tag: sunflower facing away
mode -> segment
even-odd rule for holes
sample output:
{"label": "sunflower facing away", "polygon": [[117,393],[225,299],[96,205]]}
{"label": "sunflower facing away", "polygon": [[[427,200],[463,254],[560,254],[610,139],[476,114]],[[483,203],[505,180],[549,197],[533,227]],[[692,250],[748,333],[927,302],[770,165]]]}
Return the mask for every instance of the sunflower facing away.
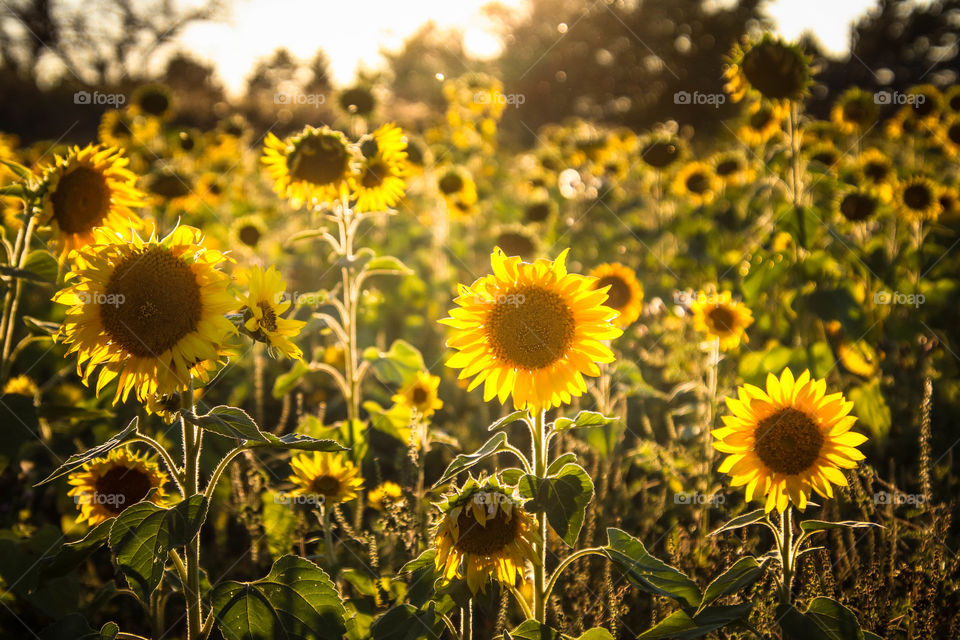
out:
{"label": "sunflower facing away", "polygon": [[87,385],[97,369],[96,393],[116,378],[118,383],[113,403],[126,399],[132,389],[142,403],[155,394],[165,395],[187,388],[192,375],[205,382],[221,356],[225,339],[236,330],[224,315],[237,307],[227,288],[229,279],[216,268],[227,257],[202,245],[200,230],[182,225],[160,240],[153,236],[143,241],[135,232],[125,236],[102,227],[94,231],[93,242],[72,254],[76,265],[66,278],[70,284],[54,296],[54,301],[69,306],[57,337],[69,346],[68,353],[78,353],[77,370]]}
{"label": "sunflower facing away", "polygon": [[719,468],[720,472],[730,474],[733,486],[746,486],[746,500],[765,498],[765,510],[785,511],[790,501],[801,510],[805,509],[811,489],[826,498],[834,497],[832,485],[847,486],[847,481],[840,469],[852,469],[865,457],[856,447],[866,441],[868,437],[850,430],[857,418],[849,415],[853,405],[840,393],[826,394],[826,381],[812,379],[806,370],[795,380],[791,371],[786,368],[778,379],[773,373],[768,374],[765,390],[752,385],[738,387],[738,398],[726,397],[726,403],[732,414],[723,417],[724,426],[711,432],[716,439],[713,445],[718,451],[729,454]]}
{"label": "sunflower facing away", "polygon": [[75,147],[64,156],[56,156],[54,165],[44,172],[46,191],[44,206],[46,217],[57,227],[64,252],[83,246],[91,242],[93,229],[103,226],[116,231],[142,227],[142,222],[131,208],[144,206],[144,194],[135,187],[136,175],[127,169],[128,160],[115,148],[96,145],[88,145],[82,149]]}
{"label": "sunflower facing away", "polygon": [[340,200],[348,194],[348,178],[353,168],[355,151],[342,133],[325,126],[318,129],[308,125],[301,133],[282,140],[270,132],[266,139],[262,161],[274,183],[274,191],[282,197],[288,198],[292,206],[299,208],[305,204],[312,206]]}
{"label": "sunflower facing away", "polygon": [[644,291],[633,270],[619,263],[609,263],[600,265],[591,271],[590,276],[598,279],[594,282],[593,289],[602,289],[608,286],[607,293],[608,297],[604,305],[617,311],[619,315],[612,323],[622,328],[630,325],[638,319],[642,310]]}
{"label": "sunflower facing away", "polygon": [[288,477],[297,487],[290,492],[290,496],[321,497],[325,505],[351,501],[357,498],[359,490],[363,488],[363,480],[354,464],[343,456],[335,453],[325,452],[312,452],[295,455],[290,464],[294,474]]}
{"label": "sunflower facing away", "polygon": [[404,498],[402,489],[397,483],[390,481],[385,481],[370,491],[367,497],[369,506],[380,511],[388,510],[392,506],[398,506],[404,503]]}
{"label": "sunflower facing away", "polygon": [[272,351],[278,352],[289,358],[297,360],[302,359],[302,351],[288,338],[297,336],[306,322],[280,317],[291,307],[291,302],[286,293],[286,283],[276,269],[272,266],[265,270],[257,266],[242,273],[241,278],[248,285],[248,293],[240,298],[243,308],[243,331],[255,340],[269,345]]}
{"label": "sunflower facing away", "polygon": [[723,292],[710,294],[700,291],[691,306],[693,317],[694,329],[706,333],[709,337],[719,339],[721,349],[726,350],[736,348],[741,341],[748,342],[746,330],[753,322],[752,312],[746,305],[733,300],[730,292]]}
{"label": "sunflower facing away", "polygon": [[623,332],[612,324],[617,311],[603,305],[608,293],[593,288],[594,278],[567,273],[565,262],[568,250],[564,250],[555,261],[540,259],[531,264],[506,255],[497,247],[491,257],[493,273],[479,279],[469,287],[461,285],[450,317],[439,321],[453,328],[447,346],[457,350],[446,365],[461,370],[459,380],[475,376],[468,389],[484,384],[484,401],[498,397],[501,404],[512,394],[515,408],[545,409],[565,403],[587,391],[583,375],[597,376],[601,373],[597,363],[613,362],[614,354],[602,341],[618,337]]}
{"label": "sunflower facing away", "polygon": [[923,221],[936,220],[941,212],[942,207],[938,198],[938,190],[935,184],[928,178],[921,176],[916,176],[899,183],[895,193],[897,209],[909,221]]}
{"label": "sunflower facing away", "polygon": [[435,411],[443,407],[443,403],[438,396],[438,388],[441,377],[432,375],[428,372],[420,371],[413,382],[399,393],[392,397],[393,402],[415,409],[423,418],[428,418],[433,415]]}
{"label": "sunflower facing away", "polygon": [[401,129],[391,124],[385,124],[377,129],[374,133],[360,140],[359,145],[362,158],[358,172],[351,176],[350,183],[356,202],[355,207],[357,211],[382,211],[394,206],[403,196],[406,188],[405,176],[407,172],[406,140]]}
{"label": "sunflower facing away", "polygon": [[462,488],[437,505],[443,514],[436,528],[435,544],[436,550],[435,565],[445,581],[464,576],[471,591],[485,593],[488,580],[493,578],[502,583],[515,586],[523,580],[526,562],[539,562],[534,546],[539,540],[535,521],[494,477],[478,481],[471,477]]}
{"label": "sunflower facing away", "polygon": [[802,99],[806,94],[811,81],[811,61],[797,46],[789,44],[781,39],[767,34],[758,41],[744,46],[736,45],[729,57],[729,65],[723,74],[728,80],[726,89],[737,103],[746,96],[759,97],[772,102],[781,104]]}
{"label": "sunflower facing away", "polygon": [[96,458],[85,463],[80,470],[68,475],[68,482],[71,486],[68,495],[73,497],[80,512],[76,522],[86,521],[93,526],[118,515],[127,508],[143,500],[152,489],[156,489],[150,499],[153,503],[159,503],[165,495],[164,486],[168,480],[168,474],[161,470],[155,461],[147,456],[132,452],[125,448],[117,448],[110,451],[107,456]]}

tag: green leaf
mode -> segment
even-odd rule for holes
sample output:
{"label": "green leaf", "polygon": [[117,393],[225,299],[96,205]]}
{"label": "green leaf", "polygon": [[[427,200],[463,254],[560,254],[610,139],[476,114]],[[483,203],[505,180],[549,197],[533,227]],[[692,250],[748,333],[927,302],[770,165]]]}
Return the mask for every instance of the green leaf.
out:
{"label": "green leaf", "polygon": [[703,610],[718,598],[732,594],[755,583],[763,575],[765,568],[765,563],[758,562],[756,558],[749,555],[738,560],[710,583],[707,587],[700,605],[699,610]]}
{"label": "green leaf", "polygon": [[198,416],[186,411],[181,412],[184,418],[195,425],[218,435],[243,440],[250,440],[260,442],[268,442],[267,437],[259,428],[253,418],[242,409],[237,407],[220,405],[213,408],[207,414]]}
{"label": "green leaf", "polygon": [[51,283],[56,283],[59,272],[59,266],[57,258],[47,251],[39,249],[33,251],[28,254],[24,263],[23,269],[37,276],[41,282]]}
{"label": "green leaf", "polygon": [[500,471],[499,474],[504,483],[509,486],[514,487],[516,486],[521,478],[525,473],[522,469],[514,468],[509,468]]}
{"label": "green leaf", "polygon": [[363,354],[364,359],[370,362],[373,370],[377,377],[384,383],[403,387],[408,385],[414,378],[418,372],[427,370],[422,355],[418,349],[406,341],[396,340],[387,352],[381,352],[372,347],[365,350]]}
{"label": "green leaf", "polygon": [[870,431],[873,436],[882,441],[886,440],[892,426],[892,418],[891,411],[883,396],[879,378],[851,389],[847,394],[850,401],[854,403],[854,413],[858,418]]}
{"label": "green leaf", "polygon": [[211,591],[210,600],[219,629],[226,640],[340,640],[347,631],[345,620],[345,610],[339,593],[327,574],[315,564],[301,557],[289,555],[276,560],[267,576],[259,580],[245,583],[230,581],[219,584]]}
{"label": "green leaf", "polygon": [[206,516],[208,504],[204,496],[196,495],[167,510],[150,502],[141,502],[127,508],[116,518],[109,535],[109,543],[117,562],[130,587],[143,602],[148,603],[150,596],[160,583],[170,548],[185,545],[197,535]]}
{"label": "green leaf", "polygon": [[136,435],[139,417],[134,417],[128,425],[121,431],[105,442],[84,452],[72,455],[49,476],[34,486],[40,486],[67,474],[92,459],[103,455],[122,444]]}
{"label": "green leaf", "polygon": [[268,551],[274,560],[290,552],[293,545],[297,524],[297,516],[295,510],[283,501],[278,493],[271,491],[266,491],[262,501],[262,520]]}
{"label": "green leaf", "polygon": [[546,475],[549,476],[556,475],[559,470],[565,465],[569,463],[577,463],[577,458],[576,453],[568,452],[563,454],[553,461],[547,469]]}
{"label": "green leaf", "polygon": [[554,423],[555,430],[562,431],[567,429],[584,427],[585,428],[606,426],[616,422],[620,419],[616,417],[607,417],[600,413],[592,411],[581,411],[572,420],[568,418],[558,418]]}
{"label": "green leaf", "polygon": [[515,640],[565,640],[560,632],[546,625],[541,624],[535,620],[527,620],[510,632],[510,636]]}
{"label": "green leaf", "polygon": [[64,575],[74,570],[92,554],[103,545],[107,543],[109,535],[114,520],[112,518],[101,522],[87,532],[85,536],[80,540],[62,545],[58,550],[56,554],[51,557],[44,558],[44,563],[41,567],[41,576],[45,579]]}
{"label": "green leaf", "polygon": [[692,617],[682,610],[678,610],[650,629],[640,634],[637,640],[662,639],[687,640],[704,636],[731,623],[744,618],[750,613],[752,604],[746,603],[737,605],[708,607]]}
{"label": "green leaf", "polygon": [[494,435],[476,451],[471,454],[460,454],[449,465],[440,479],[433,485],[436,487],[447,483],[459,473],[477,464],[487,458],[497,453],[507,449],[507,436],[505,432],[499,432]]}
{"label": "green leaf", "polygon": [[526,421],[527,412],[524,410],[517,410],[495,421],[488,427],[488,431],[493,431],[511,424],[517,421]]}
{"label": "green leaf", "polygon": [[583,468],[574,463],[568,463],[562,467],[556,475],[541,479],[529,473],[521,478],[518,487],[520,494],[529,500],[524,507],[532,512],[545,512],[550,525],[559,536],[570,546],[574,546],[581,530],[587,505],[594,495],[594,484]]}
{"label": "green leaf", "polygon": [[817,532],[845,528],[861,528],[876,527],[883,528],[882,525],[873,522],[853,521],[843,521],[831,522],[816,520],[807,520],[799,523],[799,528],[804,532],[810,534]]}
{"label": "green leaf", "polygon": [[0,162],[7,167],[21,180],[27,180],[33,177],[32,171],[27,167],[14,161],[0,159]]}
{"label": "green leaf", "polygon": [[729,521],[714,531],[709,534],[709,536],[714,536],[726,531],[734,530],[740,528],[753,524],[765,518],[765,511],[761,508],[741,515]]}
{"label": "green leaf", "polygon": [[811,602],[806,612],[802,613],[792,605],[780,604],[775,611],[785,640],[865,640],[865,635],[854,613],[835,600],[825,597],[816,597]]}
{"label": "green leaf", "polygon": [[603,549],[610,559],[625,571],[629,580],[636,586],[648,592],[671,597],[676,599],[686,606],[695,609],[701,601],[701,593],[696,584],[683,573],[649,554],[641,542],[623,531],[615,528],[608,528],[608,546]]}
{"label": "green leaf", "polygon": [[362,404],[369,416],[371,427],[399,440],[406,445],[410,442],[413,419],[413,414],[409,406],[399,403],[395,404],[389,409],[385,409],[373,401],[367,401]]}
{"label": "green leaf", "polygon": [[411,604],[403,604],[390,609],[374,622],[371,628],[371,640],[435,640],[443,636],[443,620],[435,613],[432,602],[430,607],[425,610],[419,610]]}
{"label": "green leaf", "polygon": [[60,325],[55,322],[51,322],[28,316],[23,316],[22,320],[25,326],[33,332],[52,336],[58,332]]}
{"label": "green leaf", "polygon": [[275,380],[272,392],[273,397],[278,399],[281,398],[294,389],[299,382],[306,374],[310,373],[310,368],[309,364],[302,360],[294,362],[289,371],[278,376]]}
{"label": "green leaf", "polygon": [[365,271],[371,271],[388,272],[400,275],[408,275],[414,272],[398,258],[394,256],[380,256],[372,259],[366,264]]}
{"label": "green leaf", "polygon": [[335,440],[323,439],[323,440],[297,433],[291,433],[281,436],[277,436],[270,433],[263,433],[266,441],[261,443],[259,442],[251,444],[251,448],[258,448],[263,447],[296,450],[330,452],[345,451],[348,449]]}

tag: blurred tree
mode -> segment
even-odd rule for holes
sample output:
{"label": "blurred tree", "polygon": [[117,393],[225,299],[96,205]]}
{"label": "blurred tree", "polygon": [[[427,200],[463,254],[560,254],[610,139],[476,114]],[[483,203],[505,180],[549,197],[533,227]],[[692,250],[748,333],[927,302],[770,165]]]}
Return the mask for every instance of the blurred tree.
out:
{"label": "blurred tree", "polygon": [[332,122],[334,105],[328,58],[320,49],[308,63],[300,60],[285,48],[279,48],[268,58],[259,61],[247,77],[246,93],[241,101],[245,115],[257,130],[273,129],[279,132],[297,130],[305,124],[317,125]]}

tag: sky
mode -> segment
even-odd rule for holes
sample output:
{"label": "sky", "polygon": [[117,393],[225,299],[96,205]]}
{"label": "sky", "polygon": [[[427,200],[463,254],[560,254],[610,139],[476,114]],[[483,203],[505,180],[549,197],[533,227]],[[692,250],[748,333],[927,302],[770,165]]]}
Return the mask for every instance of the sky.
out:
{"label": "sky", "polygon": [[[228,91],[236,93],[243,91],[246,78],[257,61],[282,46],[303,59],[311,59],[318,48],[323,48],[331,61],[331,71],[336,85],[349,86],[359,68],[377,68],[382,62],[380,49],[395,50],[425,22],[432,19],[440,28],[455,28],[463,31],[465,48],[469,54],[479,58],[496,57],[501,44],[492,24],[483,16],[482,7],[491,0],[350,0],[236,0],[231,3],[226,21],[191,25],[180,37],[182,45],[216,67]],[[830,53],[842,54],[847,50],[851,22],[875,4],[875,0],[770,0],[766,10],[784,36],[793,40],[806,30],[813,31]],[[497,0],[500,4],[518,11],[525,11],[526,0]]]}

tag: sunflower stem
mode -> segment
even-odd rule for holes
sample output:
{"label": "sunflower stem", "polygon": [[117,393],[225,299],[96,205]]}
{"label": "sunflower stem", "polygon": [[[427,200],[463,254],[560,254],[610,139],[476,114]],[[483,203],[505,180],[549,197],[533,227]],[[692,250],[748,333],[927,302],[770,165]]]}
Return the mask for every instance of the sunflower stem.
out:
{"label": "sunflower stem", "polygon": [[[11,365],[10,356],[16,324],[16,318],[22,291],[22,278],[16,278],[16,282],[8,290],[5,298],[3,319],[0,325],[0,330],[3,334],[3,340],[2,355],[0,355],[0,383],[5,383],[9,377]],[[20,270],[24,268],[28,254],[31,240],[37,217],[31,214],[25,225],[21,223],[12,261]]]}
{"label": "sunflower stem", "polygon": [[791,101],[789,107],[789,127],[791,154],[791,161],[792,183],[791,189],[792,201],[797,220],[798,228],[797,256],[799,261],[806,249],[806,235],[804,213],[801,204],[803,192],[803,184],[801,166],[800,144],[799,107],[797,101]]}
{"label": "sunflower stem", "polygon": [[336,557],[334,553],[333,540],[333,533],[331,517],[331,509],[325,502],[322,511],[322,521],[324,532],[324,543],[325,553],[331,574],[336,563]]}
{"label": "sunflower stem", "polygon": [[[534,619],[542,624],[546,623],[546,598],[547,594],[546,583],[547,527],[546,512],[540,511],[537,515],[539,538],[537,545],[538,562],[534,565]],[[539,410],[534,414],[532,438],[534,474],[538,479],[546,477],[547,461],[547,445],[545,421],[545,410]]]}
{"label": "sunflower stem", "polygon": [[781,515],[779,549],[782,573],[780,600],[785,604],[792,604],[792,582],[794,571],[795,552],[793,546],[792,509],[789,504]]}
{"label": "sunflower stem", "polygon": [[[185,547],[186,569],[187,580],[184,585],[187,619],[187,640],[199,640],[202,632],[202,616],[200,586],[200,540],[198,531]],[[181,416],[183,432],[184,462],[184,489],[185,499],[189,499],[199,494],[199,463],[201,451],[202,435],[198,428]],[[181,392],[181,408],[191,414],[195,411],[193,382],[191,377],[187,388]]]}
{"label": "sunflower stem", "polygon": [[473,599],[472,597],[468,599],[466,607],[461,608],[461,636],[462,640],[472,640],[472,636],[473,630],[472,626],[473,616]]}

